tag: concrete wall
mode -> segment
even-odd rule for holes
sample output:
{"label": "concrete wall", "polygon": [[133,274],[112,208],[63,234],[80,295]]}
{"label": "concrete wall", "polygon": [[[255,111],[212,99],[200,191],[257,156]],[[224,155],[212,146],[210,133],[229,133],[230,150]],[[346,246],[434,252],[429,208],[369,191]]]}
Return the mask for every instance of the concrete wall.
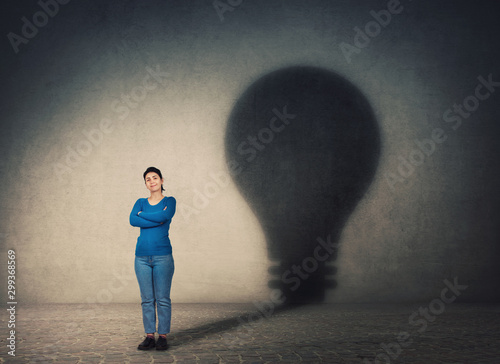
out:
{"label": "concrete wall", "polygon": [[459,299],[479,301],[499,300],[499,183],[498,152],[500,89],[498,83],[481,87],[489,80],[500,81],[497,8],[492,2],[366,1],[232,1],[233,6],[216,9],[212,1],[75,1],[54,3],[45,9],[35,1],[12,2],[2,14],[1,163],[1,277],[6,274],[7,250],[15,249],[17,266],[17,298],[20,303],[55,302],[139,302],[139,293],[133,270],[134,248],[139,229],[129,226],[128,216],[136,198],[148,196],[141,174],[150,165],[162,169],[168,194],[177,197],[178,210],[170,228],[176,266],[171,299],[177,302],[238,302],[267,299],[270,293],[268,268],[271,264],[263,226],[229,174],[224,143],[229,117],[240,96],[260,77],[289,66],[310,66],[333,72],[350,82],[368,101],[379,127],[381,148],[373,181],[346,221],[308,236],[326,239],[337,232],[338,254],[328,263],[336,281],[324,294],[328,302],[401,301],[426,301],[438,296],[446,279],[468,286]]}

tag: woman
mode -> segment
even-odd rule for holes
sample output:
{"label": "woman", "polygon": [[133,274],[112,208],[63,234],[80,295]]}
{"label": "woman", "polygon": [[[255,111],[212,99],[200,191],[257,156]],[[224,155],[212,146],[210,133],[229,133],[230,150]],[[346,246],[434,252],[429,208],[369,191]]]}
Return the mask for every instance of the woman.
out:
{"label": "woman", "polygon": [[[172,249],[168,233],[170,224],[176,208],[176,198],[163,196],[163,179],[160,170],[154,167],[149,167],[143,174],[145,184],[150,193],[150,198],[141,198],[137,200],[130,214],[130,225],[140,228],[140,236],[138,237],[135,254],[135,270],[140,289],[143,320],[144,327],[147,337],[138,345],[138,350],[147,350],[156,347],[157,350],[167,350],[167,335],[170,331],[171,317],[171,306],[170,291],[174,268],[174,263],[172,255]],[[155,304],[158,315],[158,340],[155,344],[156,321]]]}

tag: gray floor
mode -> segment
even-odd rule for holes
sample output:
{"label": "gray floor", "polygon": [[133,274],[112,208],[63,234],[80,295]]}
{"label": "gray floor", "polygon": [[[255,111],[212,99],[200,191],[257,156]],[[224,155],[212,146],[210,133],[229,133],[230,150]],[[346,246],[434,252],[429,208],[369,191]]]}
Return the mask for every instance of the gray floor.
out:
{"label": "gray floor", "polygon": [[[8,363],[41,363],[46,362],[69,363],[249,363],[301,362],[358,363],[500,363],[500,306],[483,306],[454,303],[444,307],[423,305],[335,305],[331,304],[303,306],[287,310],[275,310],[269,318],[263,319],[253,304],[174,304],[172,330],[168,337],[170,346],[168,351],[137,351],[137,346],[143,338],[140,304],[79,305],[75,304],[58,304],[16,307],[16,357],[9,356],[7,345],[8,330],[6,313],[2,315],[2,325],[0,361]],[[428,310],[427,316],[413,313],[421,307]]]}

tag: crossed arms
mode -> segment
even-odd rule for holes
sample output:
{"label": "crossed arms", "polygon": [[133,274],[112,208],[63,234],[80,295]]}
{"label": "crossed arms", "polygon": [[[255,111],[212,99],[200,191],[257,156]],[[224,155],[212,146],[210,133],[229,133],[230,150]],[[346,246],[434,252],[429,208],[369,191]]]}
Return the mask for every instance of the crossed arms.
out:
{"label": "crossed arms", "polygon": [[166,207],[162,211],[149,213],[143,212],[141,210],[141,205],[140,200],[137,200],[131,212],[130,217],[130,223],[132,226],[144,228],[150,228],[159,226],[168,220],[172,218],[175,213],[176,205],[176,201],[174,197],[169,197],[166,201]]}

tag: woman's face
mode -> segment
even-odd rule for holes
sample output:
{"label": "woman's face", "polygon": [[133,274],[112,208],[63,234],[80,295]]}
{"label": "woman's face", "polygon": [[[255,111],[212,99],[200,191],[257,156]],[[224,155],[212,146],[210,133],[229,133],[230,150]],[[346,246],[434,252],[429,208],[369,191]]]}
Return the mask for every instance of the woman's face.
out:
{"label": "woman's face", "polygon": [[146,176],[145,178],[145,182],[146,186],[150,192],[162,191],[161,190],[161,186],[163,182],[163,178],[161,180],[157,173],[153,172],[149,172]]}

